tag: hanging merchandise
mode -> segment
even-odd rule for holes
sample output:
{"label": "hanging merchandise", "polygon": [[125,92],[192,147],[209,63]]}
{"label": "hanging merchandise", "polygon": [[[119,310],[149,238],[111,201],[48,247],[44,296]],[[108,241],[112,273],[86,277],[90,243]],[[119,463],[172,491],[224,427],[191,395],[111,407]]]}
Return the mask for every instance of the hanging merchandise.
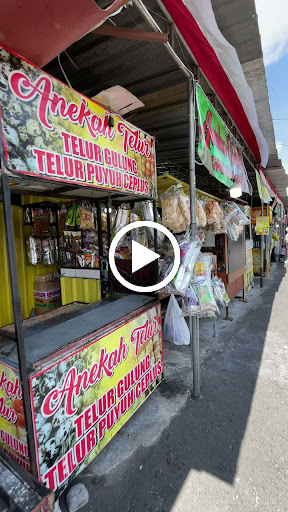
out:
{"label": "hanging merchandise", "polygon": [[222,210],[219,205],[214,199],[206,198],[203,201],[204,211],[205,209],[206,218],[207,222],[206,231],[210,233],[219,234],[226,233],[226,227],[224,219],[224,215]]}
{"label": "hanging merchandise", "polygon": [[84,205],[80,207],[80,229],[83,230],[91,230],[95,229],[95,220],[93,211],[91,207],[85,206]]}
{"label": "hanging merchandise", "polygon": [[[130,218],[130,222],[132,223],[140,221],[142,217],[142,213],[140,203],[136,203],[131,211]],[[134,242],[140,243],[140,228],[135,228],[130,231],[131,240],[136,241]]]}
{"label": "hanging merchandise", "polygon": [[182,314],[184,317],[187,316],[196,316],[200,317],[201,315],[201,308],[199,299],[195,285],[191,283],[188,288],[186,295],[186,296],[182,301]]}
{"label": "hanging merchandise", "polygon": [[112,238],[113,239],[118,232],[124,227],[129,224],[130,220],[130,212],[131,214],[130,204],[122,203],[124,204],[121,204],[117,211],[115,222],[113,229]]}
{"label": "hanging merchandise", "polygon": [[200,228],[204,228],[206,226],[207,222],[205,210],[204,210],[202,202],[198,199],[196,199],[196,211],[197,223]]}
{"label": "hanging merchandise", "polygon": [[68,212],[66,206],[63,204],[61,207],[61,208],[58,213],[58,226],[59,232],[63,232],[65,230],[65,226],[67,218]]}
{"label": "hanging merchandise", "polygon": [[42,262],[42,251],[41,240],[36,238],[32,236],[30,236],[26,241],[26,249],[28,262],[33,265],[35,265]]}
{"label": "hanging merchandise", "polygon": [[[171,293],[185,296],[187,290],[194,270],[194,266],[201,248],[201,243],[199,239],[193,240],[190,232],[186,232],[185,234],[178,237],[178,241],[180,252],[180,265],[177,274],[173,279],[166,287],[162,289],[162,293]],[[169,273],[172,267],[174,259],[172,260],[170,251],[165,258],[164,261],[161,273],[161,277],[166,277]]]}
{"label": "hanging merchandise", "polygon": [[42,240],[42,245],[43,263],[47,265],[53,265],[57,260],[55,241],[53,238],[50,237]]}
{"label": "hanging merchandise", "polygon": [[237,225],[233,222],[230,222],[226,224],[227,231],[227,235],[231,240],[236,242],[239,238],[240,234],[240,231]]}
{"label": "hanging merchandise", "polygon": [[67,218],[65,224],[70,227],[79,227],[80,225],[80,205],[72,205],[69,210]]}
{"label": "hanging merchandise", "polygon": [[[184,211],[183,209],[181,211],[179,198],[180,194],[180,187],[177,185],[173,185],[163,193],[161,197],[162,209],[162,224],[175,233],[179,233],[185,231],[187,227],[187,221],[183,215]],[[183,207],[183,200],[181,202]]]}
{"label": "hanging merchandise", "polygon": [[[144,220],[147,221],[154,221],[153,201],[143,201],[142,204],[142,215]],[[158,244],[161,245],[165,239],[165,235],[161,231],[157,230],[157,236]],[[148,228],[149,230],[150,236],[153,241],[154,241],[154,229],[152,228]],[[161,223],[161,217],[157,210],[157,221],[160,225]]]}
{"label": "hanging merchandise", "polygon": [[176,345],[189,345],[190,341],[190,336],[189,329],[185,320],[182,315],[181,308],[180,308],[174,295],[171,295],[168,305],[165,317],[163,328],[163,337],[164,339],[173,343]]}
{"label": "hanging merchandise", "polygon": [[216,276],[215,275],[212,279],[212,284],[214,295],[216,301],[220,306],[225,307],[229,304],[230,300],[225,288],[225,286],[223,280]]}
{"label": "hanging merchandise", "polygon": [[197,261],[195,265],[193,281],[195,285],[197,294],[199,298],[201,312],[201,316],[209,316],[207,317],[215,316],[217,312],[219,315],[219,310],[216,303],[213,292],[211,278],[211,271],[212,265],[211,258],[210,254],[200,253],[198,257]]}
{"label": "hanging merchandise", "polygon": [[45,211],[41,209],[32,209],[33,230],[33,234],[37,236],[37,235],[41,235],[47,233],[49,233],[49,210]]}
{"label": "hanging merchandise", "polygon": [[221,206],[225,216],[225,221],[226,223],[233,222],[237,225],[240,226],[249,225],[249,220],[239,207],[235,202],[224,200],[226,201],[222,201]]}

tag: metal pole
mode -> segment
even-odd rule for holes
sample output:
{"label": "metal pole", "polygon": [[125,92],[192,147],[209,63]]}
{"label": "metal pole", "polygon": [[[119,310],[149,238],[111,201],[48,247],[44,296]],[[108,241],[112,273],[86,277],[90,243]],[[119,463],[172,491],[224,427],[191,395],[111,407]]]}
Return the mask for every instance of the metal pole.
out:
{"label": "metal pole", "polygon": [[[260,235],[260,272],[260,286],[262,289],[263,285],[263,264],[264,260],[263,253],[263,235]],[[263,216],[263,202],[261,199],[261,216]]]}
{"label": "metal pole", "polygon": [[[133,5],[138,11],[149,25],[154,32],[162,33],[161,29],[152,16],[141,0],[133,0]],[[192,75],[191,71],[189,70],[175,52],[169,42],[165,44],[167,50],[174,61],[177,65],[182,71],[187,78],[191,77]]]}
{"label": "metal pole", "polygon": [[[195,92],[192,78],[189,78],[188,83],[188,113],[189,135],[189,174],[190,196],[190,207],[191,225],[190,223],[191,233],[193,238],[197,236],[196,200],[196,185],[195,162]],[[200,398],[200,357],[199,334],[199,317],[189,317],[189,323],[191,346],[191,365],[193,369],[193,398]]]}
{"label": "metal pole", "polygon": [[[107,231],[108,247],[108,251],[110,251],[111,239],[111,220],[110,211],[112,208],[112,201],[110,193],[108,198],[107,217]],[[114,296],[112,277],[110,266],[110,264],[108,267],[108,285],[110,296]]]}
{"label": "metal pole", "polygon": [[[153,213],[154,221],[156,224],[158,220],[157,211],[157,203],[156,199],[153,199]],[[158,243],[157,229],[154,229],[154,251],[157,255],[158,253],[158,248],[159,250]],[[158,281],[158,260],[159,259],[155,260],[155,283],[159,282]]]}
{"label": "metal pole", "polygon": [[101,204],[99,200],[97,202],[97,231],[98,237],[99,257],[100,278],[101,280],[101,300],[104,296],[104,286],[103,265],[103,240],[102,225]]}
{"label": "metal pole", "polygon": [[14,319],[16,343],[22,389],[24,413],[30,464],[31,471],[34,476],[38,477],[34,436],[34,432],[30,399],[29,382],[25,350],[23,330],[22,326],[21,303],[19,292],[18,279],[14,233],[11,199],[8,176],[1,164],[2,171],[1,175],[3,207],[8,260],[12,301]]}

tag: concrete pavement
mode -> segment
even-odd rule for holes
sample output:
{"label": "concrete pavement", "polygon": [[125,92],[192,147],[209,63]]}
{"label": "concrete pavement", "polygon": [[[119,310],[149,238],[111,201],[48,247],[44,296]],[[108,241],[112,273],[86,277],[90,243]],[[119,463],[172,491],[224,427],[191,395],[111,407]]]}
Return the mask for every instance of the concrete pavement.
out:
{"label": "concrete pavement", "polygon": [[[201,400],[195,401],[190,398],[191,382],[190,347],[177,347],[165,342],[164,351],[166,379],[84,473],[73,481],[85,483],[91,498],[82,511],[129,512],[183,512],[254,511],[265,512],[288,511],[287,483],[288,479],[288,279],[283,264],[274,264],[269,279],[264,279],[264,288],[260,291],[258,278],[246,302],[232,300],[230,313],[234,321],[217,320],[217,336],[213,338],[212,320],[200,320],[201,350]],[[59,502],[65,510],[65,494]]]}

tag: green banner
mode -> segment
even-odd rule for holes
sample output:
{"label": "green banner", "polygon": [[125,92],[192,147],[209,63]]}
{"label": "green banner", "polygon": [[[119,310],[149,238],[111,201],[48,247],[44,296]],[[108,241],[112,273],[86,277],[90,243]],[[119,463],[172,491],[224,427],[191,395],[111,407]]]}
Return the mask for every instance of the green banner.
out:
{"label": "green banner", "polygon": [[252,195],[252,187],[248,179],[242,156],[242,148],[227,127],[198,84],[196,93],[198,113],[199,131],[199,137],[198,154],[201,161],[208,170],[211,175],[229,188],[232,186],[233,182],[239,183],[243,191]]}

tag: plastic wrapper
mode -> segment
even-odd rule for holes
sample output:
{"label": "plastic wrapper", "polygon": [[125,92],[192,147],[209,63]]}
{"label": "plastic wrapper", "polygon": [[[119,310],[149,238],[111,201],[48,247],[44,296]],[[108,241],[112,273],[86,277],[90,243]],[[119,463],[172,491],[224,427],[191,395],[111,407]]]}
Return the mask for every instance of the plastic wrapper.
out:
{"label": "plastic wrapper", "polygon": [[219,277],[215,276],[212,279],[212,284],[214,295],[216,301],[220,306],[224,307],[228,305],[230,301],[229,297],[226,291],[225,286],[223,282]]}
{"label": "plastic wrapper", "polygon": [[114,238],[117,233],[130,222],[130,214],[131,212],[130,205],[124,203],[118,208],[115,220],[115,225],[114,223],[112,238]]}
{"label": "plastic wrapper", "polygon": [[190,284],[187,291],[186,296],[182,301],[182,315],[185,316],[201,316],[201,308],[199,298],[197,294],[197,291],[194,285],[195,284]]}
{"label": "plastic wrapper", "polygon": [[200,304],[201,316],[206,317],[215,317],[217,312],[219,315],[219,310],[217,305],[215,299],[212,286],[211,275],[211,270],[212,266],[210,254],[200,253],[196,262],[194,272],[194,277],[193,281]]}
{"label": "plastic wrapper", "polygon": [[[176,275],[173,279],[162,291],[164,293],[172,293],[179,294],[185,296],[194,270],[194,266],[200,251],[201,245],[200,240],[193,241],[189,232],[184,235],[180,237],[178,241],[180,250],[180,265],[178,271]],[[166,257],[164,260],[164,267],[166,264]],[[169,261],[167,258],[167,263]]]}
{"label": "plastic wrapper", "polygon": [[57,249],[55,245],[55,240],[52,238],[47,238],[42,240],[42,247],[43,263],[47,265],[53,265],[57,260]]}
{"label": "plastic wrapper", "polygon": [[82,232],[82,245],[83,249],[94,250],[98,250],[98,237],[97,233],[95,229],[90,230],[85,228]]}
{"label": "plastic wrapper", "polygon": [[69,210],[68,213],[67,217],[65,222],[66,226],[75,227],[79,227],[81,219],[80,218],[80,205],[72,205]]}
{"label": "plastic wrapper", "polygon": [[33,234],[35,235],[39,235],[44,234],[49,232],[49,220],[48,216],[42,215],[38,215],[34,217],[33,224]]}
{"label": "plastic wrapper", "polygon": [[26,241],[26,249],[28,262],[33,265],[35,265],[42,262],[42,249],[41,240],[36,238],[32,236],[30,236]]}
{"label": "plastic wrapper", "polygon": [[207,223],[206,230],[208,232],[216,234],[226,233],[226,225],[223,212],[218,203],[218,202],[213,199],[205,198],[203,204],[205,210]]}
{"label": "plastic wrapper", "polygon": [[[139,203],[136,203],[136,204],[132,210],[131,209],[130,218],[130,223],[132,223],[140,221],[142,217],[142,213],[141,208]],[[136,229],[132,229],[130,232],[131,239],[135,241],[136,242],[140,243],[140,228],[134,228]]]}
{"label": "plastic wrapper", "polygon": [[[142,204],[142,215],[144,220],[147,221],[154,221],[153,201],[143,201]],[[158,230],[157,233],[158,244],[161,245],[165,238],[165,234]],[[151,238],[154,242],[154,229],[152,228],[148,228],[150,235]],[[157,222],[161,224],[161,217],[157,210]]]}
{"label": "plastic wrapper", "polygon": [[183,216],[187,226],[189,225],[191,221],[190,212],[190,201],[189,197],[185,194],[184,193],[180,193],[178,197],[178,201],[181,213]]}
{"label": "plastic wrapper", "polygon": [[58,213],[58,224],[59,232],[63,232],[65,230],[65,226],[68,213],[67,209],[65,205],[62,205],[62,206]]}
{"label": "plastic wrapper", "polygon": [[163,225],[175,233],[179,233],[186,230],[187,224],[184,217],[179,205],[179,199],[180,191],[178,186],[172,185],[166,192],[162,194],[161,198],[162,208],[162,221]]}
{"label": "plastic wrapper", "polygon": [[77,259],[78,265],[82,268],[99,268],[99,257],[96,252],[87,250],[83,250],[83,254],[77,255]]}
{"label": "plastic wrapper", "polygon": [[235,202],[229,201],[226,200],[221,203],[221,207],[223,210],[225,217],[226,222],[234,222],[236,225],[241,226],[248,225],[250,221]]}
{"label": "plastic wrapper", "polygon": [[206,214],[201,201],[198,199],[196,199],[196,211],[197,223],[200,228],[201,228],[205,227],[207,223]]}
{"label": "plastic wrapper", "polygon": [[94,214],[92,208],[84,206],[80,206],[80,229],[83,230],[91,230],[95,229],[95,221]]}
{"label": "plastic wrapper", "polygon": [[240,233],[237,225],[233,222],[228,222],[226,226],[227,230],[227,235],[231,240],[236,242],[238,240]]}
{"label": "plastic wrapper", "polygon": [[223,213],[220,208],[217,202],[213,199],[205,198],[203,202],[204,209],[205,211],[207,224],[212,224],[217,221],[217,217],[219,214],[223,216]]}
{"label": "plastic wrapper", "polygon": [[171,295],[168,305],[165,317],[163,328],[163,337],[164,339],[173,343],[176,345],[189,345],[190,341],[190,334],[189,329],[185,320],[182,315],[181,308],[180,308],[174,295]]}

